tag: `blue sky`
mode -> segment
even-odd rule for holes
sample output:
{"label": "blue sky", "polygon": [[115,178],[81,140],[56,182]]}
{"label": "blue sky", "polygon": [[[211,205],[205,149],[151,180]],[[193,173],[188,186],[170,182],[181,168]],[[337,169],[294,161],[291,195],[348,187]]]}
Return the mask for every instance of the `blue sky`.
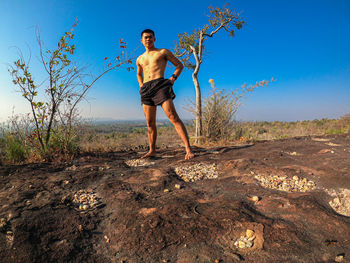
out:
{"label": "blue sky", "polygon": [[[16,90],[7,71],[8,64],[16,60],[18,56],[15,46],[21,49],[25,56],[29,55],[28,46],[32,54],[31,66],[36,80],[42,80],[45,76],[38,60],[38,48],[35,37],[35,26],[39,27],[46,47],[54,49],[60,36],[71,27],[77,17],[81,20],[75,31],[76,36],[75,41],[77,49],[74,60],[91,65],[89,70],[96,75],[102,70],[103,58],[116,56],[118,52],[118,42],[121,37],[127,41],[129,51],[137,49],[136,54],[140,55],[145,50],[140,44],[140,32],[147,27],[156,31],[156,47],[172,49],[179,33],[191,31],[204,25],[207,21],[208,6],[221,7],[228,1],[232,10],[240,11],[247,24],[232,39],[223,31],[206,41],[207,53],[199,73],[199,79],[204,96],[210,89],[209,79],[214,78],[217,88],[234,89],[245,83],[250,83],[274,77],[277,81],[270,85],[256,90],[245,99],[237,114],[237,120],[274,120],[289,121],[328,118],[338,118],[350,112],[350,0],[270,0],[212,1],[208,0],[188,1],[136,1],[44,0],[0,0],[0,121],[5,121],[12,112],[18,113],[27,112],[29,108],[25,101]],[[81,103],[81,113],[86,118],[144,119],[140,101],[136,73],[120,70],[109,73],[96,83],[88,94],[89,102]],[[173,88],[177,96],[174,102],[180,115],[184,120],[192,117],[184,109],[186,98],[194,98],[195,93],[190,70],[185,69]],[[167,78],[173,73],[175,67],[169,67],[166,73]],[[159,118],[165,117],[159,107]]]}

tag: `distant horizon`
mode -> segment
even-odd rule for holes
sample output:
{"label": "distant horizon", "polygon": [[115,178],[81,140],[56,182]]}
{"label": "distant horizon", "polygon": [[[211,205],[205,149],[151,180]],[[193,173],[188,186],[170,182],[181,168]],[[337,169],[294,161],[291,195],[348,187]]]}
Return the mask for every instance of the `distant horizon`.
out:
{"label": "distant horizon", "polygon": [[[120,119],[102,118],[83,118],[82,117],[83,121],[104,122],[145,122],[146,124],[146,120],[141,118],[139,119]],[[272,120],[274,121],[254,120],[235,120],[233,121],[240,122],[296,122],[309,121],[313,121],[325,119],[332,120],[338,120],[346,116],[344,115],[345,116],[341,116],[338,118],[322,118],[316,119],[302,120],[288,121]],[[169,119],[165,118],[157,118],[157,122],[168,122],[170,123]],[[195,120],[195,118],[190,119],[186,118],[183,118],[182,121],[187,122],[191,122]]]}
{"label": "distant horizon", "polygon": [[[82,117],[83,122],[91,122],[95,123],[98,122],[102,124],[112,122],[120,123],[135,122],[144,122],[146,125],[146,120],[145,118],[131,119],[122,119],[104,118],[100,117],[90,118],[86,118]],[[310,119],[288,120],[240,120],[234,119],[235,122],[243,123],[246,122],[294,122],[313,121],[325,119],[332,120],[338,120],[346,116],[346,115],[350,115],[350,113],[337,117],[335,118],[326,118],[328,117]],[[169,122],[169,124],[171,124],[168,118],[157,118],[157,122]],[[182,118],[183,123],[184,122],[192,122],[196,119],[194,117],[192,118]],[[3,120],[5,121],[0,120],[0,124],[2,125],[6,124],[9,120]]]}

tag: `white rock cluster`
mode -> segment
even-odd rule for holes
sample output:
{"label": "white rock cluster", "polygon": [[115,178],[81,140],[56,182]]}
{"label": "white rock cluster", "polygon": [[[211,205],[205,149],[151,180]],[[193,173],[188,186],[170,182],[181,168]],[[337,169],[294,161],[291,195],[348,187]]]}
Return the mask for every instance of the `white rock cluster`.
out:
{"label": "white rock cluster", "polygon": [[73,203],[77,209],[82,210],[87,210],[101,207],[103,204],[100,200],[100,199],[94,192],[86,190],[78,190],[74,195],[73,199]]}
{"label": "white rock cluster", "polygon": [[197,163],[193,165],[187,165],[179,166],[175,167],[175,172],[183,181],[188,182],[192,182],[205,179],[211,179],[218,178],[218,175],[217,166],[215,163],[211,164],[199,163]]}
{"label": "white rock cluster", "polygon": [[286,176],[270,175],[260,175],[258,174],[253,177],[258,180],[263,187],[289,192],[304,192],[311,191],[316,189],[316,184],[312,181],[305,178],[297,177],[299,176],[294,176],[290,178]]}
{"label": "white rock cluster", "polygon": [[341,188],[337,190],[331,189],[330,190],[326,189],[326,192],[333,197],[335,197],[329,203],[330,206],[338,213],[346,216],[350,216],[350,189],[342,188]]}
{"label": "white rock cluster", "polygon": [[142,159],[133,159],[125,161],[126,164],[131,167],[148,166],[154,165],[155,163],[156,162],[152,162],[148,160]]}
{"label": "white rock cluster", "polygon": [[242,249],[246,248],[250,248],[254,245],[255,233],[253,230],[247,229],[245,235],[240,237],[240,238],[235,241],[234,245],[238,248]]}

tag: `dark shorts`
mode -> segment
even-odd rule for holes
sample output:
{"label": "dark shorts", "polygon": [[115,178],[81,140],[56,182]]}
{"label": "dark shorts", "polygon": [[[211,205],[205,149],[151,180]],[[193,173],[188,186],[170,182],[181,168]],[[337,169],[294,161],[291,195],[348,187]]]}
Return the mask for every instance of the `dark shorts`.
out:
{"label": "dark shorts", "polygon": [[160,105],[165,101],[169,99],[173,99],[176,97],[173,91],[172,85],[173,87],[173,85],[169,79],[159,78],[144,83],[140,91],[141,99],[141,103],[146,105],[153,106]]}

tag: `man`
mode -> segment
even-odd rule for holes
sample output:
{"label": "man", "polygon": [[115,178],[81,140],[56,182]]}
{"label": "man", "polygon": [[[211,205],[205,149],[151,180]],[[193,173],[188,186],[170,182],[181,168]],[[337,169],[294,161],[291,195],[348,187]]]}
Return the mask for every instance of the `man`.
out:
{"label": "man", "polygon": [[[185,160],[195,157],[191,150],[186,129],[183,123],[176,112],[173,102],[175,95],[173,91],[172,86],[183,70],[183,65],[168,49],[159,49],[155,47],[155,36],[154,31],[147,29],[141,32],[141,41],[147,51],[139,56],[136,63],[137,65],[137,78],[140,88],[141,100],[148,127],[149,152],[140,158],[148,158],[156,155],[156,140],[157,136],[156,119],[156,113],[157,105],[161,106],[172,124],[174,125],[177,132],[185,145],[186,153]],[[164,74],[168,60],[176,67],[174,74],[168,79],[164,79]]]}

